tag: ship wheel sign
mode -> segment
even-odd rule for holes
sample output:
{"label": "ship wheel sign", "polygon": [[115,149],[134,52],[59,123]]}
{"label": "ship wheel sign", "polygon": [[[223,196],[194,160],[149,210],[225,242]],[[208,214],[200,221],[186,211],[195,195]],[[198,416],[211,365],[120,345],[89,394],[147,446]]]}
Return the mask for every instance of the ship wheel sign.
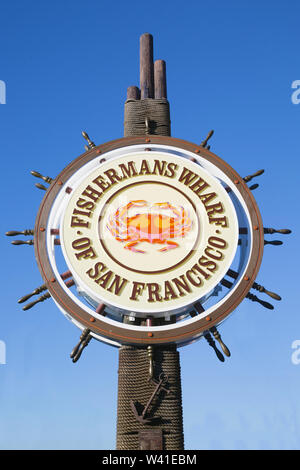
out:
{"label": "ship wheel sign", "polygon": [[26,309],[51,296],[63,314],[83,331],[80,346],[73,351],[74,362],[92,337],[105,343],[117,346],[124,344],[149,345],[172,343],[179,345],[186,345],[211,331],[227,317],[246,296],[268,308],[273,306],[248,292],[253,287],[279,300],[279,295],[267,291],[254,282],[262,260],[265,233],[273,233],[275,229],[264,229],[259,211],[250,189],[246,184],[253,176],[242,178],[226,163],[204,146],[173,138],[152,135],[124,138],[96,146],[90,141],[87,151],[68,165],[54,180],[32,172],[50,184],[38,211],[34,231],[18,232],[25,234],[34,233],[34,244],[36,259],[45,284],[20,300],[22,302],[47,289],[47,293],[23,308]]}

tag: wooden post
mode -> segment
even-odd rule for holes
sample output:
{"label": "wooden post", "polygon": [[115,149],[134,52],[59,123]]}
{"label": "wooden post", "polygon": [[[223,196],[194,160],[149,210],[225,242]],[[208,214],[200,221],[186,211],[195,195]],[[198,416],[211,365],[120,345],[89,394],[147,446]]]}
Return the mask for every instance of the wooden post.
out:
{"label": "wooden post", "polygon": [[154,98],[154,77],[153,54],[153,38],[151,34],[145,32],[140,38],[140,81],[141,99],[150,98]]}
{"label": "wooden post", "polygon": [[154,87],[155,91],[154,95],[155,99],[158,99],[167,98],[166,72],[166,64],[164,60],[156,60],[154,64]]}
{"label": "wooden post", "polygon": [[131,86],[127,88],[127,100],[130,99],[139,100],[140,98],[140,91],[138,87],[134,86]]}
{"label": "wooden post", "polygon": [[[180,450],[184,449],[180,364],[180,357],[175,344],[171,345],[165,344],[163,345],[146,345],[142,347],[131,345],[121,345],[119,352],[118,407],[117,426],[117,450]],[[141,129],[146,137],[147,129],[145,125],[146,118],[156,124],[159,123],[159,133],[155,135],[170,135],[170,126],[169,105],[167,101],[166,74],[166,63],[162,60],[158,60],[153,66],[153,37],[147,33],[140,37],[140,77],[141,99],[138,99],[138,87],[128,87],[127,92],[127,100],[131,98],[138,101],[125,103],[124,135],[141,135]],[[152,374],[156,380],[163,374],[168,379],[168,383],[172,392],[167,399],[162,395],[156,398],[155,408],[152,410],[151,423],[146,424],[137,419],[132,405],[136,402],[145,407],[155,385],[149,378]],[[175,322],[177,317],[171,316],[171,323]],[[160,319],[162,324],[170,323],[164,320]],[[165,103],[154,100],[165,99]],[[128,322],[125,315],[122,322]],[[153,98],[147,101],[142,101],[147,98]],[[155,95],[154,92],[154,79],[155,81]],[[149,325],[149,320],[145,322]]]}

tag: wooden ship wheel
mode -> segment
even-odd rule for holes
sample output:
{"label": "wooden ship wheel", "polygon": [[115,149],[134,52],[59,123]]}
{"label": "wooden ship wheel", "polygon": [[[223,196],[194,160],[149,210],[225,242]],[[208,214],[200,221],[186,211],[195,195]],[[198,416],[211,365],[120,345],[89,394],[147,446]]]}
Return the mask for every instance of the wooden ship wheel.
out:
{"label": "wooden ship wheel", "polygon": [[[183,437],[179,357],[177,349],[204,337],[222,362],[230,354],[217,329],[245,298],[273,310],[273,305],[254,294],[253,289],[278,301],[279,296],[255,282],[262,261],[264,244],[280,244],[280,241],[264,241],[265,233],[291,233],[286,229],[277,230],[263,227],[260,212],[252,193],[257,185],[247,186],[262,170],[243,178],[227,163],[211,151],[208,143],[213,131],[199,144],[170,137],[170,114],[166,91],[165,62],[153,62],[152,35],[146,34],[141,37],[141,88],[129,87],[125,108],[124,137],[96,146],[85,132],[86,151],[70,163],[53,179],[32,170],[33,176],[40,178],[49,186],[35,185],[46,191],[36,217],[34,230],[12,231],[6,235],[33,235],[33,239],[25,242],[18,240],[13,244],[34,244],[35,256],[44,284],[20,299],[20,303],[30,301],[23,307],[24,311],[51,297],[61,312],[81,330],[80,340],[71,353],[72,361],[76,362],[92,338],[121,349],[120,370],[119,402],[117,448],[122,449],[183,449]],[[175,411],[168,429],[164,425],[163,419],[172,407]],[[143,383],[143,395],[134,395],[139,381]],[[166,364],[168,356],[174,357],[173,366]],[[134,364],[145,370],[134,373]],[[131,368],[124,365],[127,357]],[[130,385],[124,380],[131,376]],[[216,345],[215,340],[220,344],[221,352]],[[157,399],[156,408],[152,406]]]}

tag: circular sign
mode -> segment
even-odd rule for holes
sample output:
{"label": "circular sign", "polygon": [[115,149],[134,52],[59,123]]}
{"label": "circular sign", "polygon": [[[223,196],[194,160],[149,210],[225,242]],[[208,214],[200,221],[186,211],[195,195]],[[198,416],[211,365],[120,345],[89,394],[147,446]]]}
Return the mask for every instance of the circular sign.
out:
{"label": "circular sign", "polygon": [[222,322],[238,305],[248,293],[255,279],[262,259],[264,240],[262,221],[252,193],[243,180],[228,164],[205,148],[192,143],[169,137],[153,136],[139,136],[120,139],[92,148],[69,164],[57,177],[46,192],[37,216],[35,228],[35,253],[40,271],[51,296],[64,315],[81,329],[88,329],[93,337],[111,345],[132,344],[139,345],[173,343],[184,345],[201,337],[205,331]]}
{"label": "circular sign", "polygon": [[62,217],[61,233],[61,243],[68,266],[83,291],[96,302],[137,313],[141,316],[154,315],[162,316],[165,312],[182,310],[203,297],[214,288],[225,275],[233,260],[238,242],[238,223],[233,203],[222,185],[205,170],[195,163],[166,152],[150,151],[133,153],[112,159],[92,170],[79,181],[70,194],[68,203]]}

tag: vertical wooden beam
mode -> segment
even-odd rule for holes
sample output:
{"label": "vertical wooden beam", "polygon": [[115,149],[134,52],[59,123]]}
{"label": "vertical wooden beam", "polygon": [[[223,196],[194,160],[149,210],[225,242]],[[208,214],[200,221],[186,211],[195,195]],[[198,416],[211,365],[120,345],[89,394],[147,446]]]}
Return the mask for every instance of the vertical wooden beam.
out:
{"label": "vertical wooden beam", "polygon": [[131,86],[127,88],[127,100],[130,99],[139,100],[140,98],[140,91],[138,87],[134,86]]}
{"label": "vertical wooden beam", "polygon": [[144,33],[140,38],[140,81],[141,99],[150,98],[154,98],[154,77],[153,54],[153,36],[148,33]]}
{"label": "vertical wooden beam", "polygon": [[[119,350],[117,434],[117,450],[145,450],[143,431],[147,431],[149,450],[184,450],[184,445],[180,364],[180,356],[175,345],[155,345],[150,354],[146,344],[144,348],[132,345],[122,345]],[[170,135],[170,125],[169,102],[156,104],[154,99],[167,98],[166,75],[166,63],[159,59],[153,66],[153,37],[147,33],[140,36],[140,79],[141,99],[152,98],[153,100],[147,103],[140,101],[125,103],[124,136],[135,135],[146,135],[145,117],[151,118],[151,110],[155,110],[154,117],[157,121],[153,121],[157,127],[156,135]],[[172,392],[167,400],[162,396],[158,398],[152,413],[153,421],[149,427],[136,419],[131,404],[132,399],[145,406],[150,395],[149,382],[150,372],[157,379],[162,372],[167,377],[170,388]],[[129,87],[127,91],[127,99],[137,99],[137,87]],[[170,323],[161,319],[161,324],[175,323],[176,317],[172,315]],[[157,433],[163,436],[163,448],[157,439]],[[158,107],[162,108],[159,113],[154,109]],[[128,322],[125,315],[122,322]]]}
{"label": "vertical wooden beam", "polygon": [[167,94],[166,73],[166,64],[164,60],[156,60],[154,64],[154,91],[155,89],[154,95],[155,99],[167,98]]}

